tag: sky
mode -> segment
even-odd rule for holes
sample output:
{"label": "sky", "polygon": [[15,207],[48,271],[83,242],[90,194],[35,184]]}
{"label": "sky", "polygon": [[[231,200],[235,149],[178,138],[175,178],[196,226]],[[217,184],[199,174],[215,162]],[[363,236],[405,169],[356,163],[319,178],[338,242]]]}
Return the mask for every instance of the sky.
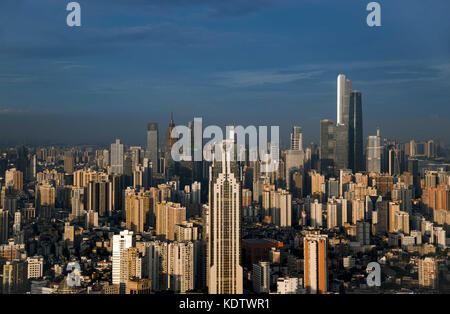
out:
{"label": "sky", "polygon": [[145,144],[147,122],[158,122],[162,143],[172,112],[176,124],[186,124],[195,117],[203,117],[204,125],[280,125],[282,145],[286,145],[291,127],[296,124],[303,127],[305,147],[310,141],[319,142],[319,123],[322,118],[336,120],[336,78],[341,72],[353,81],[353,88],[362,92],[364,123],[364,136],[374,135],[379,126],[382,136],[400,141],[436,139],[450,144],[450,1],[395,0],[381,1],[381,27],[369,27],[366,23],[368,0],[80,0],[82,27],[69,27],[66,23],[68,0],[0,0],[0,145],[65,143],[70,144],[110,144],[116,138],[129,145]]}

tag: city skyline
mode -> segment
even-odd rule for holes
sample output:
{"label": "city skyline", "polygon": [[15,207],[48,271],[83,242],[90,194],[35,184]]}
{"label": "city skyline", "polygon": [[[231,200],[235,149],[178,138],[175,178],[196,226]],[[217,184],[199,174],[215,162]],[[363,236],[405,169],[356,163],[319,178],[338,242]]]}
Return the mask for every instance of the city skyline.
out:
{"label": "city skyline", "polygon": [[[5,31],[1,32],[2,70],[0,74],[0,132],[7,134],[0,144],[27,144],[67,142],[73,144],[101,144],[119,138],[132,145],[146,143],[141,131],[150,120],[165,126],[171,111],[175,113],[175,123],[183,124],[196,116],[202,116],[209,124],[280,125],[283,143],[288,143],[291,125],[302,125],[306,144],[319,138],[318,120],[331,118],[336,97],[334,85],[336,76],[341,72],[351,77],[363,96],[365,119],[364,134],[374,134],[378,126],[383,135],[400,141],[434,139],[449,143],[449,77],[448,41],[440,37],[450,25],[444,17],[449,2],[437,0],[432,7],[418,1],[409,1],[407,11],[400,2],[380,1],[383,8],[383,27],[371,28],[365,24],[366,3],[353,1],[322,1],[317,3],[299,0],[273,1],[232,1],[226,5],[216,1],[176,1],[172,4],[164,4],[160,1],[134,1],[123,5],[118,1],[81,2],[83,9],[82,26],[74,30],[64,25],[66,10],[54,1],[23,1],[23,5],[6,0],[0,4],[0,30],[14,30],[16,37]],[[42,18],[32,12],[42,7],[47,10]],[[345,39],[336,40],[336,34],[345,34]],[[406,130],[408,125],[416,125],[413,130]],[[113,133],[109,125],[116,125]],[[83,128],[75,127],[82,121]]]}
{"label": "city skyline", "polygon": [[[309,295],[380,294],[450,294],[450,50],[449,0],[412,1],[308,0],[67,0],[0,0],[0,294],[149,295],[147,305],[162,304],[166,310],[286,309],[290,299],[297,305]],[[286,299],[280,295],[304,295]]]}

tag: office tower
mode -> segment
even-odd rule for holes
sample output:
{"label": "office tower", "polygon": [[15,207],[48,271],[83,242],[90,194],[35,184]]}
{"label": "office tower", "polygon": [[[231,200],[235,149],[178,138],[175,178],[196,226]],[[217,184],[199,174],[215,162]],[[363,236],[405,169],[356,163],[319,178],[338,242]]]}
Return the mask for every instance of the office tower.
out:
{"label": "office tower", "polygon": [[381,165],[382,149],[381,142],[380,131],[381,130],[377,129],[377,135],[375,136],[370,136],[367,138],[366,161],[366,169],[368,172],[372,172],[381,173]]}
{"label": "office tower", "polygon": [[[173,144],[175,144],[178,139],[178,135],[176,134],[171,134],[175,127],[175,124],[173,120],[173,114],[169,123],[169,124],[168,128],[166,132],[166,137],[164,155],[166,170],[166,177],[170,179],[171,176],[176,174],[175,164],[172,156],[172,152],[171,152]],[[173,139],[172,135],[174,135]]]}
{"label": "office tower", "polygon": [[174,241],[175,239],[175,229],[176,225],[183,223],[186,219],[186,207],[182,207],[181,204],[164,201],[156,204],[156,234],[160,236],[164,239]]}
{"label": "office tower", "polygon": [[286,153],[286,185],[288,190],[291,191],[293,190],[292,177],[294,172],[304,173],[303,172],[304,158],[304,154],[303,150],[288,150]]}
{"label": "office tower", "polygon": [[366,245],[370,245],[370,226],[371,226],[370,222],[359,220],[361,221],[357,221],[356,226],[356,234],[357,240],[362,246]]}
{"label": "office tower", "polygon": [[84,205],[83,201],[84,195],[84,188],[75,186],[73,187],[72,188],[72,195],[71,199],[72,209],[72,216],[77,217],[79,217],[83,215],[84,209]]}
{"label": "office tower", "polygon": [[110,155],[111,163],[111,173],[114,174],[118,174],[120,175],[124,173],[124,148],[123,144],[121,144],[119,138],[118,140],[117,138],[115,143],[111,144],[111,157]]}
{"label": "office tower", "polygon": [[336,126],[336,144],[335,167],[336,170],[343,170],[350,169],[349,158],[350,154],[349,137],[349,128],[347,124],[340,124]]}
{"label": "office tower", "polygon": [[115,285],[119,285],[122,294],[125,290],[126,284],[128,280],[128,264],[126,263],[127,259],[127,249],[133,246],[133,231],[124,230],[126,231],[121,231],[119,235],[114,235],[113,238],[112,263],[112,283]]}
{"label": "office tower", "polygon": [[361,93],[357,91],[352,91],[350,97],[350,109],[349,132],[350,130],[349,139],[349,160],[350,168],[356,173],[364,170],[363,136],[363,127],[362,106]]}
{"label": "office tower", "polygon": [[320,171],[326,175],[333,174],[334,170],[334,161],[336,158],[336,141],[335,126],[332,120],[322,120],[320,123]]}
{"label": "office tower", "polygon": [[29,161],[27,173],[27,177],[26,177],[28,181],[32,181],[35,180],[36,176],[37,166],[37,157],[34,153],[34,155],[32,155]]}
{"label": "office tower", "polygon": [[30,279],[37,279],[42,277],[43,275],[43,270],[44,258],[41,256],[34,256],[32,257],[28,257],[27,260],[27,278]]}
{"label": "office tower", "polygon": [[159,159],[158,151],[159,147],[159,141],[158,124],[156,123],[150,123],[148,124],[147,133],[147,145],[146,150],[145,157],[149,159],[152,164],[152,172],[153,174],[158,173]]}
{"label": "office tower", "polygon": [[254,292],[259,294],[264,293],[269,293],[270,291],[270,264],[271,263],[262,261],[256,264],[253,264],[252,273],[252,278],[253,290]]}
{"label": "office tower", "polygon": [[[208,266],[209,270],[208,279],[208,288],[210,294],[243,294],[243,269],[240,264],[241,258],[241,196],[242,184],[240,180],[240,170],[236,162],[231,160],[231,153],[223,148],[221,161],[214,161],[210,169],[209,209],[210,209],[208,225]],[[233,143],[233,141],[224,141],[225,145]]]}
{"label": "office tower", "polygon": [[6,243],[8,240],[9,230],[8,215],[8,211],[3,209],[0,209],[0,244]]}
{"label": "office tower", "polygon": [[299,126],[294,126],[290,135],[290,149],[293,150],[303,150],[302,132],[302,128]]}
{"label": "office tower", "polygon": [[304,239],[304,284],[307,293],[314,294],[326,294],[328,287],[327,255],[327,243],[328,235],[322,235],[318,232],[316,232],[307,235]]}
{"label": "office tower", "polygon": [[66,151],[64,155],[64,172],[68,174],[72,174],[74,170],[74,157],[72,152],[70,151]]}
{"label": "office tower", "polygon": [[436,289],[438,288],[439,280],[438,265],[436,260],[432,257],[428,257],[419,260],[419,285],[425,288]]}
{"label": "office tower", "polygon": [[336,165],[337,169],[352,169],[354,173],[364,170],[363,149],[363,135],[362,108],[361,93],[357,91],[352,91],[352,82],[345,77],[345,75],[339,74],[337,81],[337,115],[336,138]]}
{"label": "office tower", "polygon": [[337,125],[346,124],[348,123],[350,114],[350,100],[352,89],[352,81],[347,79],[345,75],[339,74],[337,80]]}

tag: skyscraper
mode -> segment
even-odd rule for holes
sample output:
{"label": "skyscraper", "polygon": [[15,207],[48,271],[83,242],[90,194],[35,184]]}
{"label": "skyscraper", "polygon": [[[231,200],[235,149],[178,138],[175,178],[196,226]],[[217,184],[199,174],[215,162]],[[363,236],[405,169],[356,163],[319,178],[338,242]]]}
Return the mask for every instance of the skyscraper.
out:
{"label": "skyscraper", "polygon": [[145,155],[146,159],[147,158],[151,161],[152,165],[152,173],[154,174],[158,172],[158,164],[159,160],[158,153],[159,143],[158,124],[156,123],[150,123],[148,124],[147,133],[147,145]]}
{"label": "skyscraper", "polygon": [[352,89],[352,81],[347,79],[345,75],[339,74],[337,80],[337,125],[344,124],[348,124],[349,120],[350,108],[350,96]]}
{"label": "skyscraper", "polygon": [[377,129],[377,135],[375,136],[370,136],[367,138],[366,161],[366,170],[369,172],[374,172],[381,173],[381,159],[382,151],[381,142],[380,131],[381,130]]}
{"label": "skyscraper", "polygon": [[72,174],[74,169],[74,157],[72,152],[70,151],[66,151],[64,155],[64,169],[65,173],[70,174]]}
{"label": "skyscraper", "polygon": [[8,211],[6,210],[0,209],[0,244],[7,242],[8,238],[9,231],[8,228],[9,227],[8,220]]}
{"label": "skyscraper", "polygon": [[325,174],[332,174],[333,172],[334,163],[336,151],[335,128],[333,121],[329,120],[322,120],[320,123],[320,164],[321,172]]}
{"label": "skyscraper", "polygon": [[363,147],[363,130],[362,107],[362,97],[360,91],[352,91],[350,97],[350,126],[349,143],[350,147],[349,162],[351,168],[355,173],[364,170]]}
{"label": "skyscraper", "polygon": [[337,81],[337,116],[336,139],[336,170],[345,169],[351,169],[355,172],[364,170],[363,149],[362,108],[361,93],[357,91],[352,91],[352,82],[346,78],[344,74],[339,74]]}
{"label": "skyscraper", "polygon": [[120,285],[120,289],[121,293],[124,293],[127,281],[128,281],[128,272],[127,253],[127,249],[133,246],[133,231],[124,230],[126,231],[121,231],[119,235],[114,235],[113,238],[112,266],[112,283],[115,285]]}
{"label": "skyscraper", "polygon": [[292,132],[290,136],[290,149],[293,150],[303,150],[302,133],[302,128],[299,126],[294,126],[292,130]]}
{"label": "skyscraper", "polygon": [[[240,179],[240,172],[237,162],[231,160],[231,152],[225,148],[221,150],[222,156],[221,161],[214,161],[210,169],[210,185],[209,206],[210,210],[208,228],[209,241],[208,246],[208,268],[209,272],[208,281],[209,294],[243,294],[243,269],[240,264],[241,260],[240,256],[241,252],[241,197],[242,185]],[[233,143],[235,141],[224,141],[224,145]]]}
{"label": "skyscraper", "polygon": [[177,135],[172,138],[172,133],[175,127],[175,124],[173,119],[173,115],[172,114],[166,134],[165,149],[164,154],[166,170],[166,177],[169,178],[173,175],[176,174],[175,164],[173,159],[171,149],[172,151],[172,146],[176,143],[177,139]]}
{"label": "skyscraper", "polygon": [[124,148],[123,144],[121,144],[119,138],[118,140],[117,138],[115,143],[111,144],[111,157],[110,155],[111,163],[111,173],[114,174],[123,174],[124,170]]}
{"label": "skyscraper", "polygon": [[323,294],[327,292],[328,284],[327,259],[327,248],[328,236],[319,234],[319,232],[314,232],[313,234],[309,234],[304,239],[304,283],[307,293],[314,294]]}

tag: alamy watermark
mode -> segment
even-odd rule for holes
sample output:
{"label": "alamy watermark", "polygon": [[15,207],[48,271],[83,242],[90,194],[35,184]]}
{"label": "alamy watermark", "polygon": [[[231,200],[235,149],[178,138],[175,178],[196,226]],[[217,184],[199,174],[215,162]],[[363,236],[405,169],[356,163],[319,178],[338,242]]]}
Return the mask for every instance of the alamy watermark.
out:
{"label": "alamy watermark", "polygon": [[[270,126],[270,143],[268,140],[268,126],[262,126],[257,127],[252,125],[245,128],[242,126],[227,126],[225,138],[221,127],[214,125],[210,125],[203,129],[203,122],[202,118],[195,118],[191,127],[181,125],[174,127],[170,137],[178,141],[172,145],[171,156],[174,161],[220,161],[224,159],[234,161],[261,161],[261,171],[266,173],[277,171],[279,166],[279,126]],[[203,145],[203,139],[210,139],[210,140]]]}
{"label": "alamy watermark", "polygon": [[[67,16],[66,22],[69,27],[75,27],[73,26],[81,27],[81,7],[78,2],[72,1],[66,5],[66,10],[71,12]],[[381,7],[379,3],[374,1],[367,4],[366,10],[371,11],[368,15],[366,21],[368,26],[371,27],[377,26],[377,27],[381,26]]]}
{"label": "alamy watermark", "polygon": [[375,262],[372,262],[367,265],[366,272],[370,272],[366,278],[366,282],[369,287],[380,287],[381,285],[381,267],[379,263]]}

